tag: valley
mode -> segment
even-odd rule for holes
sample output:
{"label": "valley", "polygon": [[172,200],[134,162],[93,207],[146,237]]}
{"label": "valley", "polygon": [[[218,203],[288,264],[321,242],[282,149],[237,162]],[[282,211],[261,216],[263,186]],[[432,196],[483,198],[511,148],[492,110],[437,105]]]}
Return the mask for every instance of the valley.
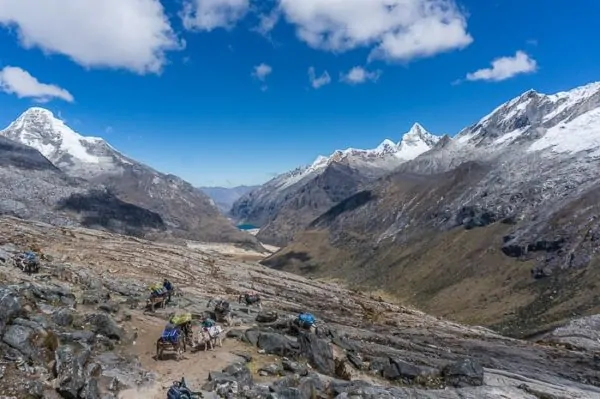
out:
{"label": "valley", "polygon": [[[403,398],[458,399],[495,398],[535,399],[540,397],[592,399],[600,395],[600,376],[594,356],[596,347],[581,340],[586,333],[592,339],[594,332],[581,324],[531,342],[506,338],[486,328],[460,325],[384,299],[376,292],[349,290],[333,282],[307,278],[271,269],[226,253],[221,254],[219,247],[188,248],[83,228],[56,229],[51,225],[5,217],[0,219],[0,296],[4,309],[0,314],[0,332],[5,333],[0,348],[13,359],[24,359],[37,371],[29,372],[15,360],[4,363],[0,391],[21,398],[25,389],[32,397],[59,398],[73,391],[87,398],[163,398],[172,381],[185,377],[192,390],[203,389],[204,398],[216,398],[228,389],[241,397],[295,397],[357,395],[367,398]],[[214,296],[228,299],[233,306],[234,326],[226,328],[226,339],[214,351],[186,352],[182,361],[169,358],[153,360],[154,341],[171,313],[182,310],[201,315],[210,310],[205,303]],[[166,277],[183,293],[165,308],[149,314],[140,310],[149,285]],[[39,334],[57,336],[60,342],[54,355],[61,365],[56,376],[44,363],[44,352],[32,351],[13,335],[18,331],[33,337],[33,329]],[[286,320],[307,309],[316,315],[319,325],[316,336],[285,336]],[[36,248],[44,257],[40,273],[29,276],[14,266],[6,255],[25,248]],[[236,304],[236,296],[252,289],[264,298],[263,310]],[[78,342],[89,328],[96,332],[88,338],[86,357],[68,358],[62,353],[79,349]],[[96,372],[93,385],[75,377],[79,369]],[[276,311],[275,322],[261,320]]]}

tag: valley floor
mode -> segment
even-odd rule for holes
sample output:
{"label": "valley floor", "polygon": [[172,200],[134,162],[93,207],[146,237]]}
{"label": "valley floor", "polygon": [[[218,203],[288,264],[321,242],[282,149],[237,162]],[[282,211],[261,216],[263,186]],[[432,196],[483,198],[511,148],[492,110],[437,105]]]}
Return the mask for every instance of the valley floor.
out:
{"label": "valley floor", "polygon": [[[309,279],[263,267],[252,258],[260,255],[211,244],[194,244],[187,247],[153,242],[86,229],[57,229],[47,225],[0,217],[0,248],[13,245],[22,249],[36,247],[54,259],[45,264],[40,275],[27,276],[15,267],[0,264],[0,284],[29,281],[35,284],[60,284],[71,289],[78,301],[90,294],[89,281],[111,293],[111,301],[122,304],[115,316],[120,326],[135,337],[128,344],[125,340],[114,349],[124,356],[133,355],[139,357],[139,367],[154,373],[153,381],[140,388],[121,390],[120,398],[163,398],[170,383],[185,376],[193,390],[205,384],[209,371],[218,371],[242,358],[235,354],[242,352],[252,356],[252,361],[247,364],[256,382],[273,383],[279,376],[266,377],[257,371],[265,365],[282,363],[281,356],[266,354],[232,337],[248,334],[248,327],[260,334],[278,334],[275,330],[255,321],[258,310],[235,304],[237,295],[252,289],[264,298],[263,308],[278,312],[279,320],[306,310],[314,313],[322,326],[327,329],[334,357],[347,369],[345,384],[358,384],[335,389],[360,390],[358,379],[381,385],[381,390],[394,388],[393,395],[375,397],[468,399],[485,398],[600,398],[600,366],[592,352],[568,350],[561,346],[538,344],[503,337],[485,328],[461,325],[406,307],[384,301],[376,295],[349,290],[335,283]],[[171,312],[181,309],[201,315],[207,310],[206,300],[220,296],[232,302],[239,325],[230,329],[222,347],[208,352],[186,353],[184,361],[154,360],[155,343]],[[175,299],[175,305],[148,315],[138,308],[124,310],[123,305],[134,298],[144,298],[148,286],[167,277],[184,293]],[[484,367],[483,385],[456,387],[448,385],[434,371],[469,357]],[[401,359],[424,373],[435,375],[429,382],[405,384],[404,380],[382,378],[374,365],[382,359]],[[345,359],[350,355],[360,358],[364,365],[353,369]],[[78,307],[77,312],[85,311],[85,307]]]}

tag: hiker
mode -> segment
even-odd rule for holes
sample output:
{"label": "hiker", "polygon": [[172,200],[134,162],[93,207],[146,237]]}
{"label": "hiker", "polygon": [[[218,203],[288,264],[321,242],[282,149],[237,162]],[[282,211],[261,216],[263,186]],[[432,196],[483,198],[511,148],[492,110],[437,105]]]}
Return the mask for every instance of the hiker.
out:
{"label": "hiker", "polygon": [[166,290],[167,294],[167,301],[169,302],[171,301],[171,297],[173,290],[173,286],[171,282],[166,278],[164,278],[163,283],[163,288]]}

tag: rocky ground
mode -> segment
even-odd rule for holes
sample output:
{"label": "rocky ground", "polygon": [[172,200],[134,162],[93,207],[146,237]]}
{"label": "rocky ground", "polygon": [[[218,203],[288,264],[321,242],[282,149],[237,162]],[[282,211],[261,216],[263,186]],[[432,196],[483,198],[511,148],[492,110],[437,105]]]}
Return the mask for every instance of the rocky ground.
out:
{"label": "rocky ground", "polygon": [[[536,343],[505,338],[485,328],[464,326],[386,301],[373,293],[350,291],[334,283],[308,279],[266,268],[231,251],[223,255],[205,245],[187,247],[158,243],[86,229],[60,229],[47,225],[0,217],[0,396],[12,398],[165,398],[170,382],[185,377],[193,390],[203,390],[205,397],[278,398],[511,398],[600,398],[600,356],[596,356],[598,327],[597,318],[581,319],[539,338]],[[207,299],[219,296],[234,302],[237,295],[252,288],[264,297],[263,310],[234,304],[234,326],[226,328],[226,339],[213,351],[186,352],[183,360],[154,360],[155,343],[170,313],[182,308],[200,316],[211,310],[206,307]],[[183,292],[168,308],[149,313],[141,309],[148,285],[167,277]],[[41,272],[28,276],[12,264],[12,254],[32,248],[43,253]],[[286,326],[289,316],[305,310],[313,312],[320,322],[315,334],[293,332]]]}

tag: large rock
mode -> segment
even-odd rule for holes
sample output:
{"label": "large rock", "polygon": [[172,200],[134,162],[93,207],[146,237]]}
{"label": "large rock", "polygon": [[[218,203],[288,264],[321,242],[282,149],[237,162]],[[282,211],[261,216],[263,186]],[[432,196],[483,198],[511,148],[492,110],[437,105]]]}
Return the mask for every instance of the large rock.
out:
{"label": "large rock", "polygon": [[32,359],[37,357],[36,347],[34,345],[33,340],[35,336],[33,330],[28,327],[20,325],[10,325],[4,334],[3,339],[4,342],[12,347],[28,358]]}
{"label": "large rock", "polygon": [[60,326],[66,327],[71,325],[72,324],[74,319],[73,314],[73,312],[68,308],[61,308],[52,314],[52,319],[54,323]]}
{"label": "large rock", "polygon": [[78,399],[80,392],[84,387],[88,378],[86,372],[85,365],[90,356],[90,351],[80,345],[62,345],[55,351],[55,368],[57,380],[57,391],[64,399]]}
{"label": "large rock", "polygon": [[327,375],[335,375],[335,365],[332,348],[328,342],[317,337],[316,335],[308,333],[301,333],[298,338],[302,355],[306,357],[312,366],[316,368],[320,372]]}
{"label": "large rock", "polygon": [[483,385],[484,371],[482,366],[476,361],[470,358],[466,358],[445,366],[442,373],[447,384],[454,387],[480,386]]}
{"label": "large rock", "polygon": [[85,317],[85,322],[90,324],[92,329],[96,334],[100,334],[105,336],[111,339],[118,340],[122,340],[125,335],[125,331],[120,327],[116,323],[109,314],[101,313],[94,314],[90,314]]}
{"label": "large rock", "polygon": [[263,349],[265,353],[272,354],[280,356],[295,356],[298,352],[299,347],[297,343],[291,340],[283,335],[275,333],[261,333],[258,337],[258,341],[257,343],[259,348]]}
{"label": "large rock", "polygon": [[390,363],[383,369],[383,377],[390,380],[401,380],[407,383],[410,383],[420,377],[431,377],[439,375],[438,371],[431,368],[415,365],[399,359],[390,358]]}
{"label": "large rock", "polygon": [[273,311],[260,311],[256,317],[256,321],[260,323],[271,323],[277,321],[278,317],[278,316],[277,312]]}
{"label": "large rock", "polygon": [[220,372],[211,371],[209,374],[209,380],[202,388],[203,390],[214,391],[223,397],[228,397],[232,394],[236,394],[241,391],[249,391],[253,385],[253,379],[250,371],[243,363],[235,363],[228,366]]}
{"label": "large rock", "polygon": [[22,308],[17,292],[11,289],[7,288],[0,288],[0,334],[3,332],[6,326],[11,320],[22,312]]}
{"label": "large rock", "polygon": [[76,304],[76,299],[69,288],[56,284],[51,285],[32,285],[30,289],[34,297],[52,304],[58,305],[59,304],[61,305],[72,306]]}

